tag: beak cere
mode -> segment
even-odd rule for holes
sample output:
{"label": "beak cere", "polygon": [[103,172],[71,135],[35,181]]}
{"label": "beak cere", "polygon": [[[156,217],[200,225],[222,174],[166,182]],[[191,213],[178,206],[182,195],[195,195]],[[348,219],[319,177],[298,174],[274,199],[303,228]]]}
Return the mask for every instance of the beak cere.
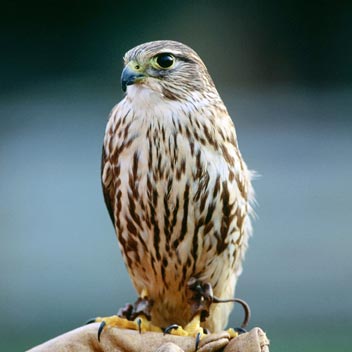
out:
{"label": "beak cere", "polygon": [[121,77],[121,86],[123,91],[126,92],[127,86],[130,85],[131,85],[141,80],[141,79],[145,77],[145,75],[137,72],[132,69],[128,66],[127,66],[123,69]]}

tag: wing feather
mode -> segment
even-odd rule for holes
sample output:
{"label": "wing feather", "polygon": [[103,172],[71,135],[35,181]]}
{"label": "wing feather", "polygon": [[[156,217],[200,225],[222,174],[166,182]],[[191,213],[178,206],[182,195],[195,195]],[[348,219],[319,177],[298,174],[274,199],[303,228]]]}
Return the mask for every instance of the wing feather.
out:
{"label": "wing feather", "polygon": [[[111,168],[107,167],[108,160],[106,155],[104,145],[102,149],[101,168],[101,181],[104,198],[105,203],[111,219],[113,226],[115,226],[114,209],[113,196],[114,192],[113,188],[112,175],[107,174],[111,172]],[[110,182],[107,180],[111,180]]]}

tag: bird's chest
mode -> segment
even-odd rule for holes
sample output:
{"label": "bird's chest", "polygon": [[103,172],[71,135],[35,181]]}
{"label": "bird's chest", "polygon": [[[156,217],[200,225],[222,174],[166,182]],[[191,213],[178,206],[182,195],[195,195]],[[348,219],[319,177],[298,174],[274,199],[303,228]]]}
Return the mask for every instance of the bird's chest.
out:
{"label": "bird's chest", "polygon": [[[132,216],[131,211],[136,210],[141,217],[145,218],[149,228],[157,226],[157,222],[148,223],[159,218],[159,224],[164,214],[175,209],[177,202],[182,202],[186,185],[197,180],[192,180],[192,170],[196,168],[196,157],[191,153],[189,143],[180,133],[173,129],[168,129],[160,124],[151,124],[147,126],[143,126],[137,131],[131,134],[131,141],[115,141],[121,145],[123,150],[119,155],[118,168],[119,173],[114,175],[116,182],[116,190],[121,192],[121,202],[122,210],[125,214]],[[189,186],[187,193],[193,193]],[[153,213],[160,210],[154,217]]]}
{"label": "bird's chest", "polygon": [[[229,227],[222,220],[226,193],[223,189],[223,183],[228,177],[228,166],[225,161],[210,134],[210,126],[203,123],[196,124],[185,114],[183,120],[174,118],[173,114],[163,114],[161,118],[139,119],[130,112],[117,120],[111,119],[106,132],[104,143],[106,162],[103,166],[103,182],[109,190],[116,232],[124,259],[135,287],[140,292],[147,287],[154,297],[165,297],[165,292],[169,292],[168,297],[174,292],[181,292],[187,285],[189,278],[194,276],[208,280],[216,279],[215,273],[219,266],[220,256]],[[231,200],[231,207],[235,204]]]}
{"label": "bird's chest", "polygon": [[137,275],[148,281],[148,272],[153,274],[159,280],[166,280],[166,271],[181,272],[179,268],[185,264],[190,256],[192,244],[192,239],[190,235],[194,233],[195,219],[199,213],[194,197],[200,198],[203,190],[200,185],[205,182],[204,177],[206,166],[200,144],[188,136],[185,127],[175,122],[169,121],[167,125],[158,122],[150,123],[132,121],[128,123],[122,123],[106,135],[105,143],[111,172],[111,179],[114,184],[114,207],[115,226],[121,249],[132,277]]}
{"label": "bird's chest", "polygon": [[[174,232],[179,230],[181,213],[186,202],[193,197],[194,187],[197,182],[194,171],[196,167],[196,156],[192,155],[188,141],[178,132],[173,129],[167,130],[161,125],[150,125],[146,130],[140,133],[125,154],[121,156],[121,166],[120,183],[122,214],[127,218],[133,219],[138,224],[137,218],[141,219],[140,234],[147,242],[148,248],[153,248],[156,252],[156,260],[160,257],[156,246],[160,236],[160,254],[168,245],[168,239]],[[194,211],[189,205],[188,222],[192,222]],[[127,226],[124,232],[126,236],[130,236]]]}

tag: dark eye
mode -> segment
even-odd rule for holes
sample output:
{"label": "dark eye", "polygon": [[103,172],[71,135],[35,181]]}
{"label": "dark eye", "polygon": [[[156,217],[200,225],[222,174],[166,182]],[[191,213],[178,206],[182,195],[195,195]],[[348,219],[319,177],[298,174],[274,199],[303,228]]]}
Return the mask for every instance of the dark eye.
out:
{"label": "dark eye", "polygon": [[170,54],[166,53],[162,54],[159,54],[156,58],[156,63],[162,68],[169,68],[174,64],[175,60],[174,56]]}

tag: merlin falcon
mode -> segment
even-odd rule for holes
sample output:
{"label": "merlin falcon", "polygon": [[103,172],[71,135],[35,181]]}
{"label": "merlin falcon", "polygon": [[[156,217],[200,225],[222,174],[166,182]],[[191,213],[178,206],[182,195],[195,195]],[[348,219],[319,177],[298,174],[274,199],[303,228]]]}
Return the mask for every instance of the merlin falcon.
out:
{"label": "merlin falcon", "polygon": [[[234,303],[215,303],[215,296],[217,301],[234,298],[236,282],[242,270],[242,263],[251,231],[251,217],[254,194],[251,183],[251,173],[247,168],[239,149],[234,125],[205,65],[196,52],[186,45],[175,41],[162,40],[142,44],[125,53],[121,82],[125,97],[113,109],[109,117],[104,138],[102,161],[102,184],[105,201],[113,223],[126,267],[139,297],[139,304],[125,310],[122,315],[95,319],[107,326],[115,326],[139,316],[144,318],[142,322],[156,328],[181,327],[187,331],[198,315],[198,328],[216,333],[226,327]],[[211,303],[205,308],[204,302],[210,299]]]}

